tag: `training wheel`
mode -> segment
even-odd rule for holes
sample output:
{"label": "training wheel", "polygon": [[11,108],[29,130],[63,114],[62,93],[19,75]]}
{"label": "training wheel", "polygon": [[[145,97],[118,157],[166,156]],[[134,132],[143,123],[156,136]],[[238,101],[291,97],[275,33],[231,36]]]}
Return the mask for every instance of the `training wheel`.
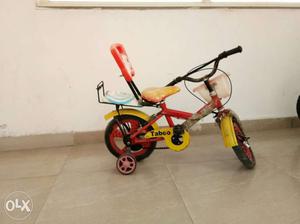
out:
{"label": "training wheel", "polygon": [[128,175],[134,172],[136,168],[137,163],[135,157],[129,154],[123,154],[118,158],[116,163],[116,167],[119,172],[124,175]]}

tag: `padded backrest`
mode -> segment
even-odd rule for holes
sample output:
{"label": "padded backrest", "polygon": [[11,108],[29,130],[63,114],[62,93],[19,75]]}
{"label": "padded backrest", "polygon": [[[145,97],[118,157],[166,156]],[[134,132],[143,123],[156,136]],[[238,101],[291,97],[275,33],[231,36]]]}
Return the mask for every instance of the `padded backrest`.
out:
{"label": "padded backrest", "polygon": [[118,43],[111,45],[111,52],[122,73],[122,74],[126,80],[126,81],[131,82],[132,80],[133,75],[134,77],[135,72],[132,66],[126,53],[125,49],[123,45],[119,43]]}

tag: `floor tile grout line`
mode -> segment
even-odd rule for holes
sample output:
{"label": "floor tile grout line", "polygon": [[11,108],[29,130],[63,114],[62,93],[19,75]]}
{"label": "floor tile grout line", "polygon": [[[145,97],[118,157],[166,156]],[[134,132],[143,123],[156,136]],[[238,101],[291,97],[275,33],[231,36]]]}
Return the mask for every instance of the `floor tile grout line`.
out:
{"label": "floor tile grout line", "polygon": [[194,224],[194,221],[189,210],[185,201],[182,195],[179,190],[177,185],[175,181],[175,179],[172,173],[167,164],[165,164],[166,167],[171,177],[172,181],[175,186],[176,190],[178,193],[178,194],[182,201],[187,212],[192,224]]}
{"label": "floor tile grout line", "polygon": [[39,217],[41,212],[45,206],[45,205],[48,200],[50,194],[52,190],[56,183],[58,176],[57,174],[55,178],[55,179],[51,187],[50,188],[48,193],[43,204],[42,205],[38,214],[37,215],[36,220],[35,218],[34,224],[36,224],[37,221]]}
{"label": "floor tile grout line", "polygon": [[37,216],[35,222],[34,220],[34,224],[36,224],[40,215],[46,204],[49,198],[49,196],[53,190],[53,189],[56,184],[58,179],[61,174],[62,173],[67,161],[70,157],[71,153],[71,148],[70,150],[69,148],[68,153],[65,159],[63,164],[62,164],[61,168],[57,174],[54,182],[52,185],[46,198],[45,201],[41,207],[40,211]]}

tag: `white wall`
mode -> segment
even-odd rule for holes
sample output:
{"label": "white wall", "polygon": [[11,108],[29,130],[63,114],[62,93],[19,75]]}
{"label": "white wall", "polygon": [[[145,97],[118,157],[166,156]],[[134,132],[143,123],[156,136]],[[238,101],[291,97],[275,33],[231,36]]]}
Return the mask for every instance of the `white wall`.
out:
{"label": "white wall", "polygon": [[[118,77],[119,72],[109,52],[110,43],[121,42],[125,44],[131,60],[137,72],[136,83],[141,88],[152,86],[162,86],[176,76],[182,74],[192,67],[213,57],[222,51],[240,45],[245,49],[243,53],[224,60],[220,67],[231,73],[234,86],[234,94],[229,106],[239,113],[242,119],[253,119],[295,116],[295,100],[300,91],[300,9],[241,9],[165,10],[112,10],[36,9],[34,0],[13,1],[9,0],[0,0],[0,136],[13,136],[33,134],[96,130],[104,129],[106,123],[102,116],[112,108],[97,103],[95,86],[101,80],[105,80],[107,88],[128,90],[125,81]],[[170,106],[194,111],[199,107],[198,102],[183,91],[170,101]],[[205,122],[212,121],[205,118]]]}

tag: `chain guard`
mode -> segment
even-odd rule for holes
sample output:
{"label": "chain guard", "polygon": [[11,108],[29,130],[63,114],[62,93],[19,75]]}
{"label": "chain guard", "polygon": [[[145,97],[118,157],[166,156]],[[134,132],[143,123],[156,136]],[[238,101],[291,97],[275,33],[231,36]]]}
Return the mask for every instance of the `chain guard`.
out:
{"label": "chain guard", "polygon": [[189,133],[185,130],[184,131],[180,136],[174,135],[173,130],[173,128],[159,128],[161,129],[156,129],[148,132],[145,134],[145,138],[164,138],[166,146],[174,151],[181,151],[188,147],[188,146],[190,142],[190,137]]}

